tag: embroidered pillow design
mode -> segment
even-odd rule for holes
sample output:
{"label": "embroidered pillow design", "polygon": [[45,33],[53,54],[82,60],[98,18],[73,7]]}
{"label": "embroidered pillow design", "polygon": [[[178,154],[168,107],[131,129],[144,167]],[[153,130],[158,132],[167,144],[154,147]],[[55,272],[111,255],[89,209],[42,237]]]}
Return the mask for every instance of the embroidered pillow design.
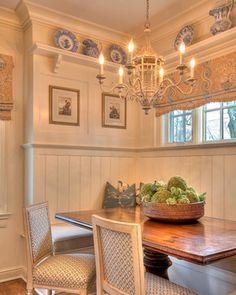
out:
{"label": "embroidered pillow design", "polygon": [[124,207],[122,208],[131,207],[135,207],[136,205],[136,193],[135,184],[129,186],[123,191],[122,191],[119,186],[119,189],[117,189],[108,182],[107,181],[104,194],[103,207],[103,208],[107,208]]}

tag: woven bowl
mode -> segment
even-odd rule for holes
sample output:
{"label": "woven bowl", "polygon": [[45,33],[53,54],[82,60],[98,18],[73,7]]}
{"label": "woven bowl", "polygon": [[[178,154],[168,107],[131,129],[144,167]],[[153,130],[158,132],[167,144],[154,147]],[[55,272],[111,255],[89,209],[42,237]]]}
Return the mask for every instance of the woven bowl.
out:
{"label": "woven bowl", "polygon": [[179,222],[190,222],[195,221],[203,216],[204,216],[204,202],[200,202],[187,204],[183,204],[169,205],[165,203],[160,203],[146,202],[148,203],[143,203],[143,211],[144,215],[152,219],[158,220],[161,221],[178,223]]}

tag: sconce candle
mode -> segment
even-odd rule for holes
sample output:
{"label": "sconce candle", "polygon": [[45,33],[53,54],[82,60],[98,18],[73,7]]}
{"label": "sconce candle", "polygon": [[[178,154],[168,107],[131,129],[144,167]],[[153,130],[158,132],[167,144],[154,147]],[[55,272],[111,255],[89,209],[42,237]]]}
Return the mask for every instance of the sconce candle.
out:
{"label": "sconce candle", "polygon": [[100,71],[100,75],[104,75],[104,57],[102,53],[101,53],[99,57]]}
{"label": "sconce candle", "polygon": [[183,63],[183,56],[185,52],[185,47],[186,49],[185,44],[186,43],[182,42],[179,47],[179,51],[180,65],[184,64]]}

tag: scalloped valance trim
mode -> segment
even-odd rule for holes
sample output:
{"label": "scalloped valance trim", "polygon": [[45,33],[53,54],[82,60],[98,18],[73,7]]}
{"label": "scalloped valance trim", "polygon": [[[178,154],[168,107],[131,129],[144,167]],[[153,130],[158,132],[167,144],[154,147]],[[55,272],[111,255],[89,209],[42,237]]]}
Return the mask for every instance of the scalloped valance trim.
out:
{"label": "scalloped valance trim", "polygon": [[[184,95],[181,93],[174,89],[170,89],[162,99],[157,106],[156,115],[159,116],[172,111],[179,109],[183,110],[190,109],[194,109],[198,107],[206,104],[210,102],[222,102],[236,100],[236,52],[214,59],[208,61],[201,64],[197,66],[195,72],[195,76],[197,80],[196,86],[191,94],[192,95]],[[174,80],[177,79],[177,74],[176,72],[169,75],[169,79],[170,78]],[[183,87],[188,87],[187,85],[183,85]]]}

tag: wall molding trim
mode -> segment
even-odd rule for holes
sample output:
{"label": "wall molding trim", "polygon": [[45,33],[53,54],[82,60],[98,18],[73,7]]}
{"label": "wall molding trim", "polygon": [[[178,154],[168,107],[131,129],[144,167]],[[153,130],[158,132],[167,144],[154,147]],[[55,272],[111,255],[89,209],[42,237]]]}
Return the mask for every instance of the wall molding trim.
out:
{"label": "wall molding trim", "polygon": [[17,268],[4,269],[0,270],[0,283],[12,280],[22,278],[25,282],[27,277],[27,272],[26,268],[22,267],[15,267]]}
{"label": "wall molding trim", "polygon": [[128,152],[137,152],[140,150],[136,148],[128,148],[112,147],[96,146],[70,145],[57,144],[37,143],[24,143],[26,144],[22,144],[22,148],[27,149],[37,148],[50,149],[61,149],[78,150],[82,150],[101,151],[109,151]]}
{"label": "wall molding trim", "polygon": [[188,145],[170,146],[162,147],[164,146],[156,147],[135,147],[131,148],[127,147],[122,148],[120,147],[115,147],[95,146],[73,145],[60,144],[38,143],[26,143],[21,145],[22,148],[26,150],[35,148],[48,149],[62,149],[75,150],[98,151],[109,151],[128,152],[137,153],[160,152],[170,151],[193,150],[197,150],[214,149],[235,148],[236,146],[236,141],[232,142],[218,143],[208,143]]}
{"label": "wall molding trim", "polygon": [[8,9],[4,7],[0,7],[0,24],[5,27],[19,31],[22,31],[22,27],[18,18],[14,10]]}
{"label": "wall molding trim", "polygon": [[0,228],[4,228],[7,227],[7,221],[12,214],[13,213],[7,212],[3,212],[5,213],[0,213]]}

